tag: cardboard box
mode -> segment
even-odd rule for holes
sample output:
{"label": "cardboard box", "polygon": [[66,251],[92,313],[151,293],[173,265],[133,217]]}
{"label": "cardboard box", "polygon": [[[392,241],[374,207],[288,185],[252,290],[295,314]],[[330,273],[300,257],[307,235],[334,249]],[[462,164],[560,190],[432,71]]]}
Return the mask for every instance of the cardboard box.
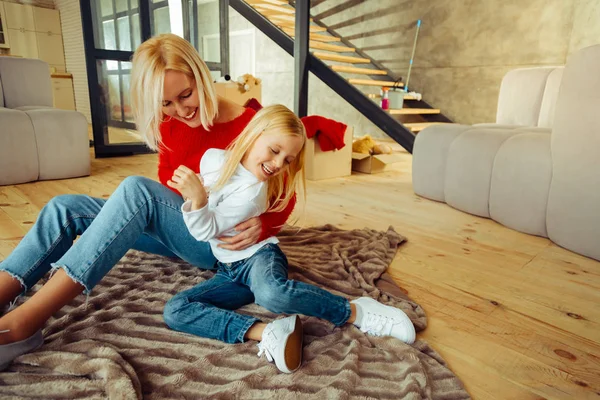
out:
{"label": "cardboard box", "polygon": [[247,92],[243,92],[238,84],[234,82],[228,81],[230,82],[220,82],[214,84],[217,94],[234,102],[243,106],[249,99],[254,98],[261,102],[261,95],[262,89],[261,84],[256,85]]}
{"label": "cardboard box", "polygon": [[389,165],[401,161],[402,157],[397,154],[390,154],[372,155],[353,152],[352,155],[352,170],[369,174],[382,172],[386,170]]}
{"label": "cardboard box", "polygon": [[324,152],[322,151],[316,138],[309,139],[305,153],[305,169],[306,179],[311,180],[319,180],[337,177],[349,176],[351,174],[352,152],[353,129],[349,127],[345,131],[344,140],[345,145],[342,149]]}

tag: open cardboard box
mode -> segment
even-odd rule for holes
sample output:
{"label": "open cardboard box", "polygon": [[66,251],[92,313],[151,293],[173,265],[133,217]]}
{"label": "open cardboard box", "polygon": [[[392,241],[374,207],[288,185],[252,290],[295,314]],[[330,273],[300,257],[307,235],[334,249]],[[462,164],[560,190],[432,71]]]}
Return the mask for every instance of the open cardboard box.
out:
{"label": "open cardboard box", "polygon": [[255,98],[260,104],[261,100],[261,95],[262,87],[260,83],[249,90],[245,92],[241,90],[239,85],[234,82],[230,81],[228,82],[220,82],[214,83],[217,95],[219,95],[232,101],[242,106],[246,104],[246,102],[252,98]]}
{"label": "open cardboard box", "polygon": [[352,155],[352,170],[369,174],[382,172],[386,170],[389,165],[401,161],[402,157],[397,154],[388,154],[372,155],[353,152]]}
{"label": "open cardboard box", "polygon": [[305,169],[306,179],[311,180],[318,180],[351,175],[352,156],[353,127],[347,127],[344,136],[344,141],[345,145],[342,149],[324,152],[322,151],[316,138],[312,138],[308,140],[305,152]]}

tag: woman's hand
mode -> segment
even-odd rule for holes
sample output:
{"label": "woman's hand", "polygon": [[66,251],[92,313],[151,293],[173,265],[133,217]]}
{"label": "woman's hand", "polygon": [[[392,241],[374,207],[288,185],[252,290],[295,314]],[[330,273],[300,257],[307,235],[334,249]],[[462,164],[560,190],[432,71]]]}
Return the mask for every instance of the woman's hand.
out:
{"label": "woman's hand", "polygon": [[167,181],[167,185],[179,191],[184,198],[192,201],[191,209],[196,210],[202,208],[207,204],[208,198],[207,194],[202,181],[196,173],[189,168],[181,164],[174,172],[171,180]]}
{"label": "woman's hand", "polygon": [[239,233],[232,237],[219,237],[218,239],[224,242],[226,242],[219,244],[219,247],[229,250],[243,250],[257,243],[261,233],[262,227],[262,223],[259,217],[254,217],[237,225],[235,228]]}

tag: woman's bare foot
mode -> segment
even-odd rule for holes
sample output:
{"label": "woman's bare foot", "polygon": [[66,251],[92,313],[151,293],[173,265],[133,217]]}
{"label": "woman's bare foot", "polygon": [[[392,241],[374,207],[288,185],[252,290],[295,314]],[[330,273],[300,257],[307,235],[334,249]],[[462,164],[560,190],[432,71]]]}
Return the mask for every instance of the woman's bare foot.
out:
{"label": "woman's bare foot", "polygon": [[0,319],[0,345],[7,344],[23,340],[29,337],[38,330],[36,328],[30,332],[18,319],[11,316],[12,312],[11,312],[1,318]]}

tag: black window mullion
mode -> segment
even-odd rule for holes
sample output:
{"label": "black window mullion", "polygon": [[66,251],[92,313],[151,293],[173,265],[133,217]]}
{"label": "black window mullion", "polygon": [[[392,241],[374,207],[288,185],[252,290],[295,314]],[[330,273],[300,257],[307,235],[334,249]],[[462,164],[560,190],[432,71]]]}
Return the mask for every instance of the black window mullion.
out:
{"label": "black window mullion", "polygon": [[192,0],[192,9],[193,17],[192,15],[193,26],[193,30],[192,34],[193,42],[192,42],[197,51],[199,51],[198,29],[198,9],[197,2],[196,0]]}
{"label": "black window mullion", "polygon": [[141,42],[145,41],[151,37],[151,4],[148,2],[151,0],[139,0],[139,14],[140,20],[141,38]]}
{"label": "black window mullion", "polygon": [[124,100],[123,76],[123,75],[121,67],[121,62],[118,62],[118,73],[119,91],[119,95],[121,108],[120,112],[121,116],[121,122],[125,122]]}
{"label": "black window mullion", "polygon": [[134,13],[131,7],[131,0],[127,0],[128,2],[128,14],[129,18],[130,36],[130,47],[134,52],[135,50],[134,32],[133,25],[133,17]]}
{"label": "black window mullion", "polygon": [[113,4],[113,9],[114,13],[111,17],[112,21],[113,20],[115,36],[115,41],[116,49],[121,51],[120,47],[119,32],[117,20],[116,5],[116,0],[112,0]]}
{"label": "black window mullion", "polygon": [[190,27],[190,12],[189,1],[187,0],[180,0],[181,2],[182,10],[183,28],[184,38],[190,42],[191,44]]}

